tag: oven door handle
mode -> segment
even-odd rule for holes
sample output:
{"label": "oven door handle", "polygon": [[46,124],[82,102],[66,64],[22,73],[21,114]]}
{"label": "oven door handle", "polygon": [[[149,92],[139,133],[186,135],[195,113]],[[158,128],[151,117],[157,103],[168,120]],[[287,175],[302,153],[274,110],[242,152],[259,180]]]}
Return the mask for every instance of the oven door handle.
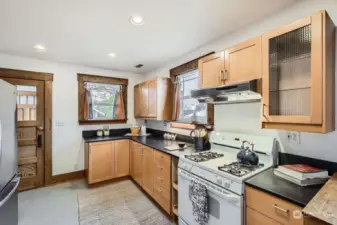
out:
{"label": "oven door handle", "polygon": [[[208,188],[207,189],[218,196],[224,199],[226,199],[236,204],[241,204],[240,201],[241,201],[241,197],[224,191],[221,191],[217,190],[210,185],[207,185],[206,182],[201,182],[200,183],[199,178],[195,178],[194,175],[191,175],[189,176],[185,174],[180,171],[178,171],[178,175],[182,177],[184,179],[190,181],[194,180],[194,181],[202,184],[205,183],[204,185]],[[179,190],[179,186],[178,184],[178,188]],[[178,183],[179,185],[179,182]]]}

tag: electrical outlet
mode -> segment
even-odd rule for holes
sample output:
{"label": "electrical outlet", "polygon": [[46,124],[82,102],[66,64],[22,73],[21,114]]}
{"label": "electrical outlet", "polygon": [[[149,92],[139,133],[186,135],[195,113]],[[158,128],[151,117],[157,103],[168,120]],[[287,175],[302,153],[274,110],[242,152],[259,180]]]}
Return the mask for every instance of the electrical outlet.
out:
{"label": "electrical outlet", "polygon": [[287,139],[289,143],[298,144],[300,144],[300,133],[298,132],[287,132]]}

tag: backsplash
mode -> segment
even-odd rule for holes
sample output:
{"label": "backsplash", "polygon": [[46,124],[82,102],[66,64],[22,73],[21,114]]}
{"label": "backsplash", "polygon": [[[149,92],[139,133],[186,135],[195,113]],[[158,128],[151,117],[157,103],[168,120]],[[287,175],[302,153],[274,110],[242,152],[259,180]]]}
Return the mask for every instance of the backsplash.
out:
{"label": "backsplash", "polygon": [[[330,161],[337,162],[337,150],[335,146],[337,146],[337,131],[326,134],[306,133],[300,133],[300,144],[293,144],[288,142],[287,137],[287,131],[277,130],[261,129],[260,118],[260,103],[246,103],[243,104],[215,105],[215,130],[220,131],[243,133],[265,136],[271,136],[277,138],[280,144],[281,151],[285,153],[293,154],[308,157]],[[165,126],[163,121],[147,121],[146,124],[147,127],[174,133],[189,135],[189,130],[178,129]]]}

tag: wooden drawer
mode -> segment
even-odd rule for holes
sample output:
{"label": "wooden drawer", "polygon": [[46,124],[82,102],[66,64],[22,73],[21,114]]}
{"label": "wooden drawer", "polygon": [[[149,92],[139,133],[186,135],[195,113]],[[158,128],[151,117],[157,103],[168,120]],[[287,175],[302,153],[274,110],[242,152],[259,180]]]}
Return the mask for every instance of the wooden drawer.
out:
{"label": "wooden drawer", "polygon": [[286,201],[273,196],[263,192],[250,187],[246,185],[246,202],[247,206],[262,214],[263,214],[272,219],[282,224],[297,225],[304,225],[302,213],[302,208]]}
{"label": "wooden drawer", "polygon": [[170,214],[170,202],[171,204],[170,197],[170,193],[169,189],[167,189],[158,184],[159,183],[154,182],[154,188],[153,197],[156,201],[166,212]]}
{"label": "wooden drawer", "polygon": [[246,225],[283,225],[278,222],[277,222],[262,214],[248,207],[246,207]]}
{"label": "wooden drawer", "polygon": [[156,151],[155,149],[154,154],[155,163],[157,163],[162,167],[166,169],[170,169],[171,167],[171,157],[168,155],[157,150]]}
{"label": "wooden drawer", "polygon": [[158,169],[159,164],[155,164],[156,168],[154,168],[154,181],[158,183],[160,185],[168,189],[170,189],[171,180],[171,176],[170,170],[164,169]]}

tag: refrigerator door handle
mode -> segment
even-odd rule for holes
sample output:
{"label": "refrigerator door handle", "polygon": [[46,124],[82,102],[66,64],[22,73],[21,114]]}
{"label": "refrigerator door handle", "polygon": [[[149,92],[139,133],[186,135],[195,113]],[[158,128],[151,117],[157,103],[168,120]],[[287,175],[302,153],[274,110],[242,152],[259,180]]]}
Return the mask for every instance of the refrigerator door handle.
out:
{"label": "refrigerator door handle", "polygon": [[6,196],[2,199],[0,199],[0,208],[6,203],[17,190],[20,183],[20,177],[17,177],[13,179],[13,182],[16,182],[15,186],[13,188],[8,194],[7,196]]}

